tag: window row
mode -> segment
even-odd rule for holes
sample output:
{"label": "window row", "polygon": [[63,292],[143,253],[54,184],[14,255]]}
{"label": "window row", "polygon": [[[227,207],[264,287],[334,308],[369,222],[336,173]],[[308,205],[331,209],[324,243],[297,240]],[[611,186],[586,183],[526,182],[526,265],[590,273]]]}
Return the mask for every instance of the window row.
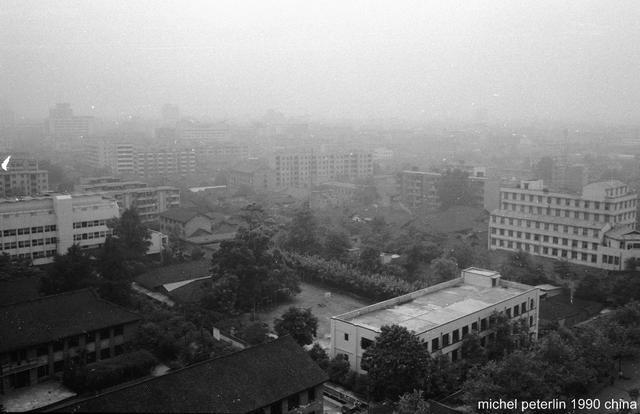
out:
{"label": "window row", "polygon": [[98,226],[102,226],[106,225],[106,220],[95,220],[91,221],[73,222],[73,227],[74,229],[79,228],[93,227]]}
{"label": "window row", "polygon": [[583,262],[597,263],[597,254],[590,254],[582,252],[570,251],[566,249],[562,249],[544,246],[534,245],[526,243],[516,242],[494,238],[492,236],[491,241],[491,246],[512,249],[521,250],[529,253],[538,254],[568,259],[579,260]]}
{"label": "window row", "polygon": [[502,210],[509,210],[524,213],[548,216],[571,218],[579,220],[592,220],[596,222],[617,222],[632,219],[635,217],[635,211],[630,211],[616,215],[603,213],[603,214],[584,212],[560,209],[526,206],[512,204],[504,202],[500,205]]}
{"label": "window row", "polygon": [[74,236],[73,240],[76,241],[91,239],[100,238],[106,237],[107,233],[108,232],[102,231],[100,232],[94,232],[78,234],[74,234]]}
{"label": "window row", "polygon": [[549,223],[533,220],[508,218],[504,217],[492,216],[491,221],[493,223],[521,227],[540,229],[557,232],[570,233],[577,235],[599,237],[599,230],[585,227]]}
{"label": "window row", "polygon": [[2,234],[4,237],[20,235],[34,234],[46,232],[53,232],[57,231],[57,225],[46,225],[44,226],[28,227],[16,229],[8,229],[3,231]]}
{"label": "window row", "polygon": [[19,248],[31,247],[53,244],[57,243],[57,237],[52,237],[50,238],[31,240],[26,240],[15,242],[10,242],[0,243],[0,250],[9,250]]}
{"label": "window row", "polygon": [[570,245],[574,248],[590,249],[594,251],[598,249],[598,243],[584,241],[557,237],[558,236],[541,235],[533,233],[501,229],[497,229],[493,227],[491,229],[491,234],[503,236],[514,237],[523,240],[541,241],[545,243],[552,243],[552,244],[568,246]]}
{"label": "window row", "polygon": [[[502,192],[502,199],[507,200],[514,200],[542,203],[577,207],[578,208],[592,208],[597,210],[603,208],[604,210],[630,208],[635,207],[637,202],[635,199],[622,201],[615,203],[585,200],[560,197],[538,195],[509,192]],[[617,195],[627,194],[621,192]]]}

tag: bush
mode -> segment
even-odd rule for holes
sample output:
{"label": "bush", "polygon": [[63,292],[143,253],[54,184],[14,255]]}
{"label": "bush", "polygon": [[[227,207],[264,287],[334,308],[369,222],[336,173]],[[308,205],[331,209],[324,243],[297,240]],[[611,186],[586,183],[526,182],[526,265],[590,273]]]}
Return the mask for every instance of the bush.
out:
{"label": "bush", "polygon": [[150,374],[151,370],[158,362],[154,356],[148,351],[141,350],[129,353],[113,358],[85,365],[77,364],[69,366],[65,372],[63,380],[64,385],[79,393],[90,391],[96,391],[134,379],[146,376]]}
{"label": "bush", "polygon": [[194,262],[195,261],[202,259],[204,256],[204,252],[198,247],[194,247],[191,252],[191,258]]}

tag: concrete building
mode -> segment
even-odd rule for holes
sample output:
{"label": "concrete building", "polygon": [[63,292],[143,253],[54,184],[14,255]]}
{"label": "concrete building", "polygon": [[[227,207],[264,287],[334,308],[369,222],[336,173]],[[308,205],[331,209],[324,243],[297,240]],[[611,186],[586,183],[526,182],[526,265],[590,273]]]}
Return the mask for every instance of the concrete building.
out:
{"label": "concrete building", "polygon": [[46,193],[49,190],[48,185],[48,171],[38,169],[38,161],[23,154],[5,154],[0,156],[3,161],[8,155],[12,155],[7,167],[7,171],[0,169],[0,197],[25,196],[32,196]]}
{"label": "concrete building", "polygon": [[118,205],[114,199],[96,195],[55,195],[39,197],[26,197],[18,200],[0,199],[0,252],[9,254],[11,257],[31,259],[35,265],[51,263],[55,254],[65,254],[70,246],[77,243],[83,248],[96,248],[102,246],[110,230],[106,224],[108,220],[119,217]]}
{"label": "concrete building", "polygon": [[247,144],[239,142],[225,141],[217,142],[204,142],[198,143],[189,148],[194,148],[196,155],[196,167],[199,172],[213,171],[225,168],[248,158],[249,158],[249,148]]}
{"label": "concrete building", "polygon": [[96,396],[68,401],[46,410],[64,412],[157,412],[177,413],[182,412],[206,412],[222,414],[318,414],[323,412],[323,385],[329,378],[291,337],[287,336],[221,357],[200,362],[178,370],[173,370],[164,375],[126,384]]}
{"label": "concrete building", "polygon": [[175,147],[168,147],[159,149],[141,148],[136,149],[135,162],[135,174],[139,176],[173,176],[177,175],[184,176],[196,173],[196,154],[194,150],[182,149]]}
{"label": "concrete building", "polygon": [[91,135],[92,129],[93,118],[86,116],[75,116],[69,103],[59,103],[49,111],[49,116],[46,123],[46,129],[49,135],[56,140],[71,141],[83,138],[87,138]]}
{"label": "concrete building", "polygon": [[105,168],[109,168],[113,174],[122,175],[129,175],[135,173],[135,168],[136,152],[133,144],[126,142],[116,142],[108,140],[104,138],[99,138],[86,141],[85,146],[85,151],[88,164],[96,169]]}
{"label": "concrete building", "polygon": [[495,312],[502,312],[510,318],[525,320],[529,326],[531,340],[537,340],[538,322],[539,288],[505,280],[498,272],[475,268],[469,268],[461,271],[461,277],[331,318],[331,340],[330,357],[340,354],[346,355],[352,370],[362,373],[366,372],[361,367],[362,355],[381,331],[382,326],[397,325],[407,328],[427,343],[429,352],[434,356],[444,355],[454,361],[461,357],[461,347],[464,336],[472,332],[477,333],[483,346],[495,337],[491,329],[490,316]]}
{"label": "concrete building", "polygon": [[182,144],[197,145],[203,143],[226,141],[229,139],[230,133],[229,126],[223,123],[218,123],[214,124],[208,123],[180,122],[177,129],[177,135]]}
{"label": "concrete building", "polygon": [[308,188],[328,181],[349,180],[373,176],[373,166],[372,153],[368,151],[356,150],[338,150],[334,149],[322,151],[305,148],[298,149],[282,149],[276,152],[272,163],[276,173],[276,186],[280,188],[290,187],[299,188]]}
{"label": "concrete building", "polygon": [[268,163],[260,159],[250,159],[239,162],[227,170],[227,181],[230,191],[236,191],[243,188],[250,188],[259,193],[275,190],[275,171],[267,165]]}
{"label": "concrete building", "polygon": [[640,257],[640,234],[635,229],[637,205],[637,194],[630,192],[627,185],[617,180],[594,183],[584,186],[581,194],[551,192],[544,188],[542,181],[522,181],[517,188],[501,188],[501,207],[491,213],[489,228],[489,248],[512,251],[521,250],[532,254],[610,270],[623,270],[627,260],[632,257]]}
{"label": "concrete building", "polygon": [[161,231],[165,234],[174,235],[182,240],[195,243],[204,242],[211,242],[207,240],[212,236],[212,224],[210,218],[194,210],[183,208],[175,208],[164,212],[159,215]]}
{"label": "concrete building", "polygon": [[19,388],[31,386],[54,377],[61,378],[65,367],[65,361],[81,352],[86,350],[86,362],[89,363],[114,357],[123,353],[126,345],[133,338],[140,316],[119,306],[101,299],[92,290],[84,289],[35,299],[0,307],[0,394]]}
{"label": "concrete building", "polygon": [[135,208],[144,224],[148,224],[158,221],[159,214],[171,208],[176,208],[180,207],[180,191],[177,187],[166,186],[150,187],[145,183],[137,181],[126,181],[113,177],[97,177],[83,179],[80,185],[76,186],[76,190],[88,193],[97,193],[101,195],[114,198],[117,202],[121,210]]}

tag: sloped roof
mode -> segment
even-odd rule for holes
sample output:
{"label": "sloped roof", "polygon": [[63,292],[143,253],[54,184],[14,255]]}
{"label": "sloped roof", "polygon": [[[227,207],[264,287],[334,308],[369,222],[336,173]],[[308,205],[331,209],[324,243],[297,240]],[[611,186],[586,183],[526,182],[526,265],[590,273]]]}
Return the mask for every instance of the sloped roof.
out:
{"label": "sloped roof", "polygon": [[205,259],[198,261],[194,261],[156,268],[135,278],[135,282],[149,289],[154,289],[166,284],[173,283],[205,277],[210,275],[211,263]]}
{"label": "sloped roof", "polygon": [[194,209],[178,208],[171,208],[159,214],[159,216],[163,217],[180,222],[185,223],[197,216],[201,216],[206,217],[205,215],[199,212]]}
{"label": "sloped roof", "polygon": [[41,296],[39,291],[41,280],[40,276],[33,276],[31,277],[14,277],[7,279],[0,280],[0,306],[12,304],[35,299]]}
{"label": "sloped roof", "polygon": [[195,364],[177,371],[129,385],[94,397],[56,407],[56,411],[67,412],[170,412],[248,413],[283,399],[291,395],[319,385],[328,380],[327,375],[290,336],[286,336],[265,344],[249,348],[229,355]]}
{"label": "sloped roof", "polygon": [[0,352],[13,350],[45,343],[95,330],[139,320],[140,316],[117,305],[99,298],[91,289],[83,289],[44,297],[11,305],[0,307]]}
{"label": "sloped roof", "polygon": [[167,289],[167,285],[164,286],[167,291],[171,299],[183,303],[198,303],[208,291],[211,286],[211,278],[205,277],[185,282],[182,285],[173,287],[170,291]]}

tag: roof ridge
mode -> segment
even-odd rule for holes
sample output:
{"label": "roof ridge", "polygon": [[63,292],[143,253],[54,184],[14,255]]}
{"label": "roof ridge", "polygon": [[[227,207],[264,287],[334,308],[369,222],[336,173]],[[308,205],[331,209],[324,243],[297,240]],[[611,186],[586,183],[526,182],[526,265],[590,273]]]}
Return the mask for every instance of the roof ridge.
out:
{"label": "roof ridge", "polygon": [[14,307],[17,305],[21,305],[38,301],[43,301],[43,300],[66,295],[77,294],[84,291],[88,291],[97,296],[97,295],[90,286],[85,288],[83,288],[67,291],[61,292],[49,295],[40,296],[40,297],[27,300],[20,302],[7,305],[0,305],[0,308],[9,307],[9,306]]}

